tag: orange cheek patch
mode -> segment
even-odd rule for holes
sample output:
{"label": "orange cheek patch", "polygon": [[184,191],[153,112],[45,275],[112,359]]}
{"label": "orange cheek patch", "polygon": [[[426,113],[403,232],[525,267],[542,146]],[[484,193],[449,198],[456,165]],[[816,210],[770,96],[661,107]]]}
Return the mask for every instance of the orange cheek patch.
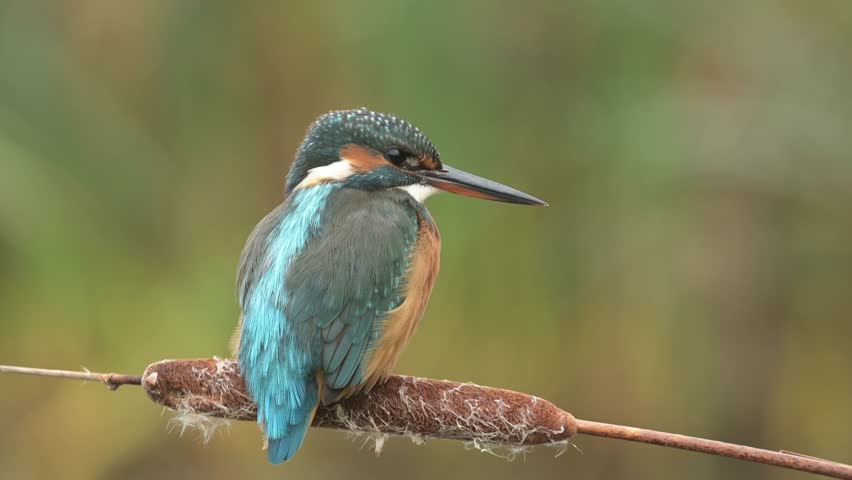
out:
{"label": "orange cheek patch", "polygon": [[354,170],[361,172],[371,171],[379,167],[391,165],[382,155],[362,146],[352,144],[348,144],[340,149],[339,156],[349,162]]}

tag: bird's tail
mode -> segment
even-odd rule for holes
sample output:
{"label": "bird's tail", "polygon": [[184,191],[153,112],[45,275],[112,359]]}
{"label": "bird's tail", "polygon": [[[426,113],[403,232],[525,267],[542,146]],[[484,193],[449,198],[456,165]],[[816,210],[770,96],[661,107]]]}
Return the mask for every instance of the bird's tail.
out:
{"label": "bird's tail", "polygon": [[312,420],[312,417],[299,424],[292,426],[290,431],[281,438],[272,438],[268,439],[268,459],[271,464],[278,464],[287,461],[298,451],[302,444],[308,427]]}
{"label": "bird's tail", "polygon": [[312,423],[318,403],[319,392],[321,388],[322,382],[321,377],[316,379],[320,384],[313,382],[308,388],[307,397],[302,415],[290,414],[291,421],[289,427],[284,435],[274,438],[268,438],[267,454],[269,462],[273,464],[280,464],[292,458],[302,445],[308,429]]}

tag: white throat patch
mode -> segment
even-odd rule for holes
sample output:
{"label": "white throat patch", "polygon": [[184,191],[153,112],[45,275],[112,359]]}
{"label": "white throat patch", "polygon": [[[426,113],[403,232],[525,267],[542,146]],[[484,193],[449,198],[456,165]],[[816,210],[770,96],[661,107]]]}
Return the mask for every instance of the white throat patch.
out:
{"label": "white throat patch", "polygon": [[339,182],[349,177],[355,173],[351,163],[347,159],[342,159],[333,163],[323,166],[310,169],[307,176],[297,185],[296,189],[311,187],[323,183],[332,181]]}
{"label": "white throat patch", "polygon": [[436,188],[429,185],[417,184],[410,185],[401,187],[396,187],[406,192],[410,195],[417,201],[422,204],[428,197],[440,192],[440,190]]}

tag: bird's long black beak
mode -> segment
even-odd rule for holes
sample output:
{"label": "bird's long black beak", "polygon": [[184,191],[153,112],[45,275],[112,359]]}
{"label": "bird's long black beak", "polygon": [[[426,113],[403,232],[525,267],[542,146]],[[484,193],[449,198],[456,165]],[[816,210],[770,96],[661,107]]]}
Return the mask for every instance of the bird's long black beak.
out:
{"label": "bird's long black beak", "polygon": [[527,205],[548,206],[546,202],[514,189],[496,182],[443,165],[442,170],[429,170],[418,172],[431,186],[449,192],[466,196],[496,201]]}

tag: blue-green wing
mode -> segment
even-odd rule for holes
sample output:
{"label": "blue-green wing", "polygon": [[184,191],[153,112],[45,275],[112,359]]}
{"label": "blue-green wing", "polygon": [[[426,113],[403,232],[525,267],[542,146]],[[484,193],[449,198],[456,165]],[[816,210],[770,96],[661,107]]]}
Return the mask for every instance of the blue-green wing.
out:
{"label": "blue-green wing", "polygon": [[359,385],[364,377],[363,366],[372,345],[382,333],[382,322],[387,312],[399,306],[404,299],[400,288],[409,266],[410,253],[416,241],[418,229],[417,215],[408,196],[402,192],[374,193],[351,189],[342,189],[330,197],[321,223],[323,227],[294,261],[287,273],[286,286],[289,296],[285,310],[288,321],[314,333],[312,347],[326,380],[323,402],[336,401],[342,390]]}

